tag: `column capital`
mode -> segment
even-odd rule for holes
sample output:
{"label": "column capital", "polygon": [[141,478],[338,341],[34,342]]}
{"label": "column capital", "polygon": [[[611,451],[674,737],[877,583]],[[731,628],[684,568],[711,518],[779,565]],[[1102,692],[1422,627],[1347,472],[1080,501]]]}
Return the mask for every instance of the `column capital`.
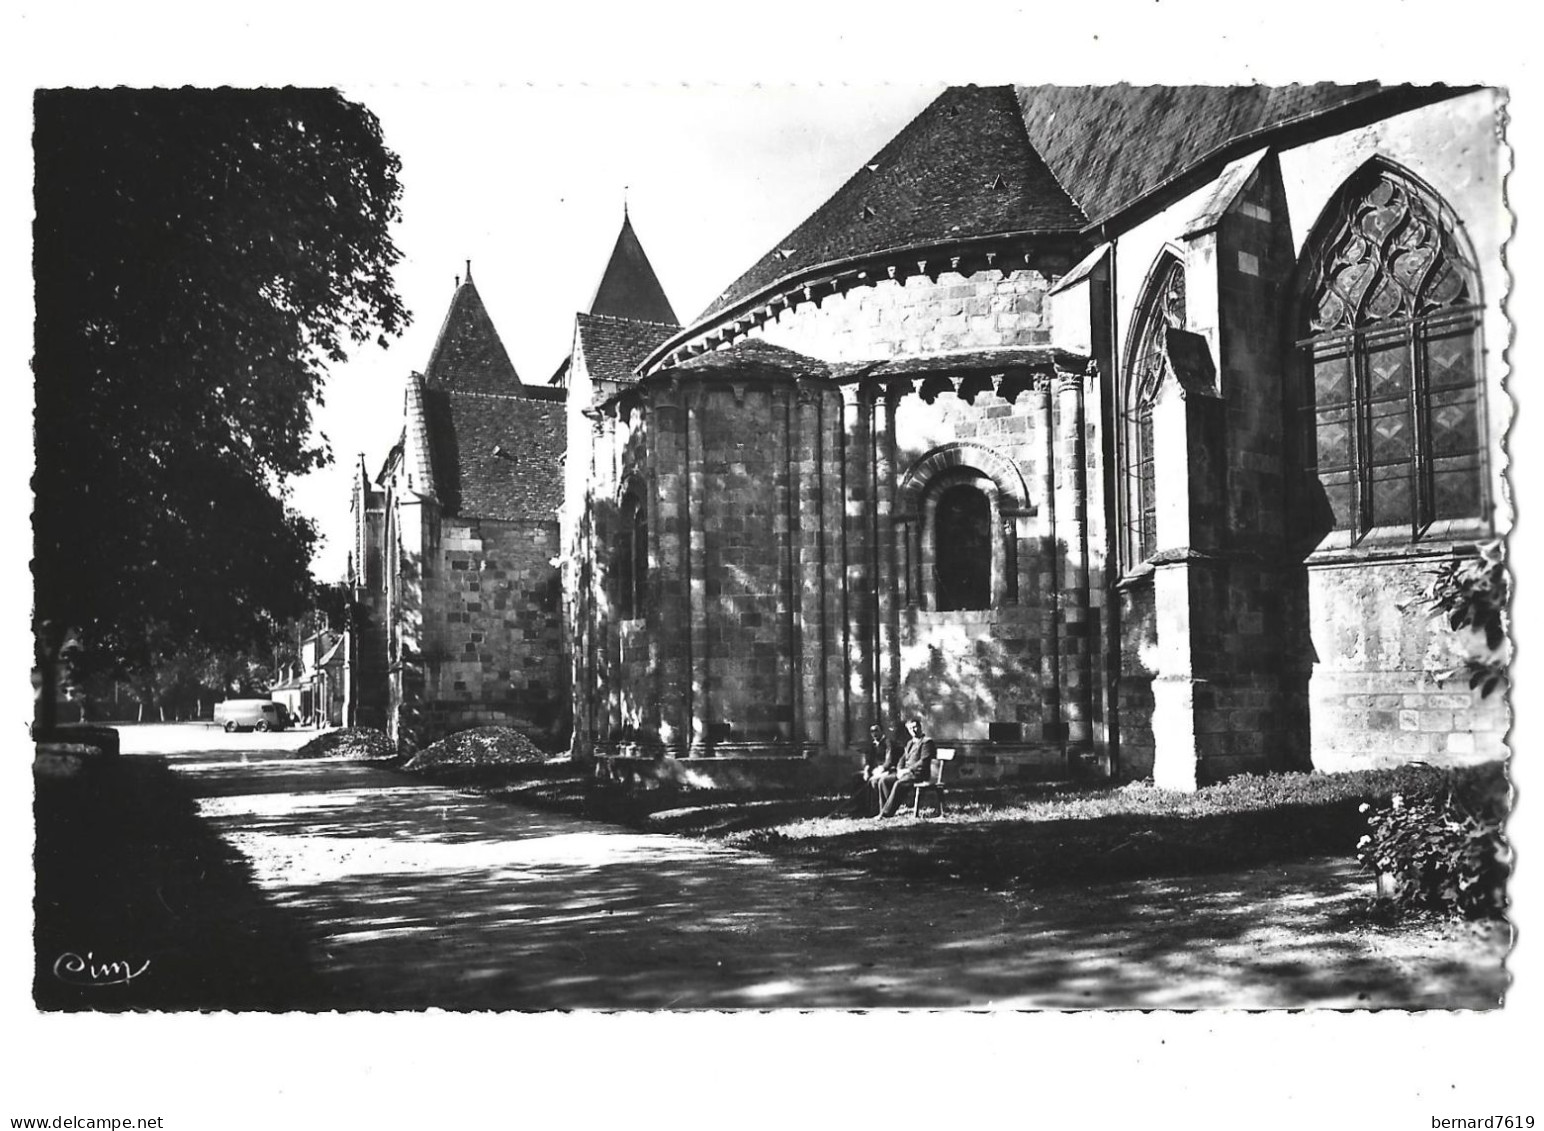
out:
{"label": "column capital", "polygon": [[853,408],[869,405],[873,401],[865,383],[854,382],[843,384],[839,386],[844,407]]}

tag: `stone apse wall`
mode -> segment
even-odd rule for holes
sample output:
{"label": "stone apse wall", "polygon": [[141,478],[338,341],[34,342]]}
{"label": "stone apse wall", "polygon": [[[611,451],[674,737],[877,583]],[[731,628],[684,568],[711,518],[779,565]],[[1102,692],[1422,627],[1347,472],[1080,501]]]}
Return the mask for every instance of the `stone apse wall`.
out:
{"label": "stone apse wall", "polygon": [[[774,752],[850,757],[870,722],[920,714],[940,743],[958,747],[965,774],[1065,776],[1069,747],[1082,767],[1106,742],[1102,507],[1087,498],[1100,461],[1099,389],[1086,373],[1056,373],[1048,346],[1044,271],[979,271],[893,281],[790,309],[749,343],[659,371],[614,401],[596,425],[591,513],[596,547],[614,545],[620,498],[630,485],[649,505],[649,593],[639,618],[616,617],[613,567],[597,553],[586,624],[575,636],[596,672],[588,714],[598,750],[742,758]],[[993,543],[991,608],[941,612],[934,602],[932,512],[941,483],[974,480],[991,499]],[[905,371],[846,377],[828,363],[847,357],[902,357]],[[1001,357],[913,358],[906,350],[998,349]],[[785,352],[796,344],[820,349],[821,358]]]}

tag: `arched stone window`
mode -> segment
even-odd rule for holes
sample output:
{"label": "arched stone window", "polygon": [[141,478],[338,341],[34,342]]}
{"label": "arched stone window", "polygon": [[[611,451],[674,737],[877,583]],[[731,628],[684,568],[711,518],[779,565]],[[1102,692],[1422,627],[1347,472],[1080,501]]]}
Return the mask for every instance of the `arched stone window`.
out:
{"label": "arched stone window", "polygon": [[1297,329],[1300,376],[1297,382],[1299,456],[1324,497],[1312,501],[1329,526],[1354,542],[1377,530],[1381,538],[1416,539],[1486,515],[1478,281],[1454,215],[1441,199],[1404,172],[1377,161],[1351,179],[1315,229],[1303,263]]}
{"label": "arched stone window", "polygon": [[941,611],[990,608],[992,601],[993,529],[991,500],[975,480],[949,483],[938,494],[934,515],[936,608]]}
{"label": "arched stone window", "polygon": [[1166,252],[1153,267],[1135,322],[1128,357],[1124,404],[1123,448],[1126,486],[1122,503],[1124,522],[1124,551],[1128,569],[1145,563],[1156,550],[1156,482],[1153,445],[1153,406],[1164,376],[1165,331],[1185,327],[1185,270],[1176,255]]}
{"label": "arched stone window", "polygon": [[623,495],[619,507],[619,520],[613,566],[616,578],[618,614],[622,619],[634,619],[644,615],[644,596],[647,587],[648,551],[647,508],[637,489],[631,486]]}
{"label": "arched stone window", "polygon": [[931,450],[912,464],[902,479],[897,498],[896,518],[904,527],[902,572],[907,603],[933,611],[981,610],[1018,602],[1019,521],[1036,513],[1029,504],[1023,478],[1013,461],[987,446],[971,442],[953,442]]}

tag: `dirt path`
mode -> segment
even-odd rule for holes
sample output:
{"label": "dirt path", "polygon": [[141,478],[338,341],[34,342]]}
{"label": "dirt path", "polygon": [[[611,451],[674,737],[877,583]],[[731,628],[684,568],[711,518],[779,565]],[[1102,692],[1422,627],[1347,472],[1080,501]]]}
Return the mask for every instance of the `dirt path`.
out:
{"label": "dirt path", "polygon": [[202,818],[252,863],[259,888],[299,922],[328,991],[323,1001],[295,1001],[296,1008],[413,1009],[896,1008],[1494,1007],[1505,988],[1500,937],[1460,929],[1385,933],[1346,924],[1365,883],[1351,861],[1325,860],[1217,876],[1115,884],[1079,891],[992,893],[965,887],[886,882],[854,871],[802,871],[785,861],[680,837],[643,834],[465,795],[357,764],[287,759],[276,749],[169,754],[198,797]]}

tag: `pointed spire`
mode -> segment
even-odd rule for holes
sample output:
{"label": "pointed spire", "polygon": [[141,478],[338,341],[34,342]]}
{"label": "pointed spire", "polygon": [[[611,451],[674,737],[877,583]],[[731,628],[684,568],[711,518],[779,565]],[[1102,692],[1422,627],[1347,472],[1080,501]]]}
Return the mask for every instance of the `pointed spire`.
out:
{"label": "pointed spire", "polygon": [[424,373],[428,386],[484,393],[519,393],[521,383],[490,317],[471,278],[470,263],[467,259],[467,276],[459,282]]}
{"label": "pointed spire", "polygon": [[641,321],[679,325],[678,319],[631,224],[625,197],[623,225],[587,313]]}

